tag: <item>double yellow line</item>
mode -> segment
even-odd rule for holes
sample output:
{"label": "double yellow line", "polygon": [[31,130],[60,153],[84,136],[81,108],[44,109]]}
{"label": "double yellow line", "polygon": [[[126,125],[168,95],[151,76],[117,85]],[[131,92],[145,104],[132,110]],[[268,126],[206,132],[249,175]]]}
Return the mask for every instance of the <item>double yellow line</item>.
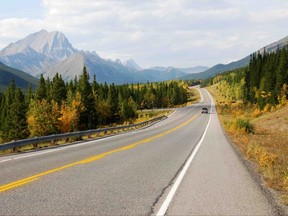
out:
{"label": "double yellow line", "polygon": [[85,164],[90,163],[94,161],[99,160],[107,156],[121,151],[125,151],[133,148],[141,144],[153,141],[154,140],[170,133],[180,128],[185,126],[194,120],[199,114],[199,112],[187,121],[176,127],[172,129],[162,133],[143,140],[134,143],[120,148],[103,153],[83,160],[79,161],[63,166],[43,172],[23,179],[7,184],[0,186],[0,193],[23,185],[30,183],[39,179],[39,178],[49,174],[63,170],[77,165]]}

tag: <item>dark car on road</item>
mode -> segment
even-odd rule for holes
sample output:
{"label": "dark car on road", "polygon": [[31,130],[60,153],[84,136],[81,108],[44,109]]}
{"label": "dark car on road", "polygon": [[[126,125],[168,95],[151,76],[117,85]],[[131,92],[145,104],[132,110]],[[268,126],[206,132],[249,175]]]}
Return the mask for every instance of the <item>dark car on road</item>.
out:
{"label": "dark car on road", "polygon": [[204,107],[202,109],[202,113],[208,114],[208,108]]}

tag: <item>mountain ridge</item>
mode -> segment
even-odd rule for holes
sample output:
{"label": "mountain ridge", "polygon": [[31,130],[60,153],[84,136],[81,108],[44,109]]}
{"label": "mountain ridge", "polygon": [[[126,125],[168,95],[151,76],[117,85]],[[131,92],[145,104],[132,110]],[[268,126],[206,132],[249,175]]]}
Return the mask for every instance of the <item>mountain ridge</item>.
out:
{"label": "mountain ridge", "polygon": [[57,73],[61,74],[63,78],[67,81],[75,78],[75,76],[80,76],[85,65],[92,79],[95,74],[98,81],[103,82],[120,84],[134,82],[159,81],[170,79],[174,79],[186,74],[184,73],[168,69],[164,72],[144,70],[131,59],[122,63],[118,58],[116,61],[102,59],[96,52],[81,51],[74,48],[63,33],[55,31],[50,33],[44,29],[40,31],[29,35],[25,37],[25,38],[9,45],[0,51],[0,61],[7,65],[26,72],[38,78],[42,74],[47,78],[52,78]]}
{"label": "mountain ridge", "polygon": [[[173,79],[181,79],[185,80],[192,79],[205,79],[226,71],[246,66],[250,63],[250,55],[237,61],[226,64],[218,64],[208,69],[204,66],[200,66],[188,68],[162,67],[158,66],[146,69],[143,69],[132,59],[122,62],[118,58],[114,61],[101,58],[95,51],[82,51],[75,49],[63,33],[56,31],[50,32],[42,30],[27,36],[23,39],[9,45],[0,51],[0,61],[6,65],[28,73],[38,78],[42,74],[47,78],[51,78],[57,73],[61,74],[63,78],[67,81],[81,75],[84,66],[86,66],[91,78],[96,75],[98,81],[117,84],[153,81],[163,81]],[[272,52],[287,45],[288,43],[288,37],[285,37],[256,51],[257,52]]]}
{"label": "mountain ridge", "polygon": [[0,62],[0,91],[4,91],[8,86],[11,82],[13,80],[15,81],[15,85],[20,88],[23,89],[28,89],[29,85],[30,83],[32,87],[32,88],[36,88],[38,85],[38,79],[24,72],[10,67]]}
{"label": "mountain ridge", "polygon": [[[210,78],[220,73],[221,73],[243,67],[248,66],[250,61],[250,55],[249,55],[237,61],[231,62],[227,64],[219,64],[215,65],[207,70],[203,72],[199,73],[186,75],[179,79],[186,80],[201,79],[205,79]],[[283,47],[288,46],[288,36],[277,41],[265,46],[254,52],[255,53],[259,53],[263,55],[264,51],[268,53],[274,52],[278,49],[285,48]]]}
{"label": "mountain ridge", "polygon": [[33,76],[38,77],[42,74],[44,74],[46,70],[48,70],[51,65],[70,56],[78,50],[73,48],[63,33],[55,31],[50,33],[45,30],[41,30],[41,31],[31,34],[26,37],[25,38],[14,43],[11,43],[6,47],[0,51],[0,61],[9,66],[26,72]]}

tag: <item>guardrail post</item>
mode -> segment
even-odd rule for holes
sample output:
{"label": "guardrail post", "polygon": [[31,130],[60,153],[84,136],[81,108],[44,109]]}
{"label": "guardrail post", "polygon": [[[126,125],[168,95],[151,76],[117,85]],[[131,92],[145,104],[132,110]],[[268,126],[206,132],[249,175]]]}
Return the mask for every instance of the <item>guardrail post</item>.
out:
{"label": "guardrail post", "polygon": [[[55,145],[55,139],[52,138],[51,141],[51,145]],[[50,136],[54,137],[56,135],[54,134]]]}

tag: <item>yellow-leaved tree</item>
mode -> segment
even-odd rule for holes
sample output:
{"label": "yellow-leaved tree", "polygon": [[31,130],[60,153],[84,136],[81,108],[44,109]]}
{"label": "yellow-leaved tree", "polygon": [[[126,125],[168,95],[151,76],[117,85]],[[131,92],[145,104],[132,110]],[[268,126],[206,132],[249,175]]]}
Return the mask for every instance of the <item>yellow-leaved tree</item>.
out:
{"label": "yellow-leaved tree", "polygon": [[80,112],[84,110],[84,108],[81,102],[81,96],[79,92],[77,92],[74,98],[69,103],[65,103],[63,102],[61,106],[60,115],[59,119],[60,123],[59,127],[61,132],[64,133],[76,131],[78,130],[80,114]]}
{"label": "yellow-leaved tree", "polygon": [[45,99],[40,100],[34,99],[33,98],[30,102],[28,111],[27,116],[28,129],[31,137],[48,135],[55,134],[59,132],[59,121],[58,119],[60,114],[59,109],[58,103],[54,101],[50,103]]}

